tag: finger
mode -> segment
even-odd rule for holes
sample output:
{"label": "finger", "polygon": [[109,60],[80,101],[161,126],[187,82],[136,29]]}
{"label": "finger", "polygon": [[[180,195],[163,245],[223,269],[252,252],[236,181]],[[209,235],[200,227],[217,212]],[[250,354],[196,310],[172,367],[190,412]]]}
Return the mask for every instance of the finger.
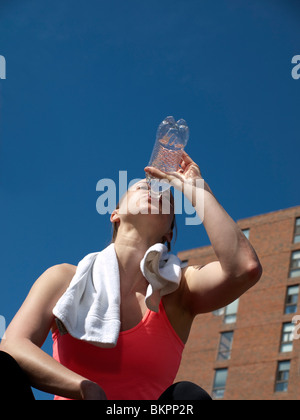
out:
{"label": "finger", "polygon": [[195,164],[196,166],[196,164],[190,156],[184,151],[183,150],[182,159],[182,160],[185,164],[187,166],[191,164]]}
{"label": "finger", "polygon": [[169,184],[174,187],[178,189],[180,189],[180,185],[184,182],[184,178],[183,174],[179,174],[178,172],[164,172],[159,170],[159,169],[152,167],[147,167],[144,169],[146,173],[148,173],[154,178],[164,181],[168,181]]}
{"label": "finger", "polygon": [[145,172],[150,174],[152,176],[158,179],[166,179],[170,180],[170,176],[169,174],[158,169],[154,167],[145,167],[144,170]]}
{"label": "finger", "polygon": [[184,151],[180,162],[180,166],[181,166],[184,171],[190,163],[192,163],[188,156]]}

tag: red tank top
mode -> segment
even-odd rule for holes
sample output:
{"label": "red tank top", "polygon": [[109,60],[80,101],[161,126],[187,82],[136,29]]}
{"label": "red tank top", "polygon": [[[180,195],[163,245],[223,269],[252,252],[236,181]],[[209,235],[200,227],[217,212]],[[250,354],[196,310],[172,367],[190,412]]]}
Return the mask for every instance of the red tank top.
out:
{"label": "red tank top", "polygon": [[[162,393],[173,383],[180,365],[184,344],[175,332],[168,319],[161,300],[158,314],[148,309],[143,319],[136,327],[120,333],[116,347],[111,349],[104,349],[74,338],[68,334],[61,336],[57,329],[53,334],[53,357],[64,366],[86,378],[100,385],[106,393],[108,400],[157,400]],[[55,396],[55,400],[65,400],[66,398]]]}

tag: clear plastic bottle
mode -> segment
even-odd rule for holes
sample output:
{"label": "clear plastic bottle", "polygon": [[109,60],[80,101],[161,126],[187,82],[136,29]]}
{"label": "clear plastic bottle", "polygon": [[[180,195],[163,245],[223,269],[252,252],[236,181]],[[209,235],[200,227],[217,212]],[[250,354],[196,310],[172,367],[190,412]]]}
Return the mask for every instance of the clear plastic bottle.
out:
{"label": "clear plastic bottle", "polygon": [[[165,172],[173,172],[178,170],[182,156],[183,151],[189,139],[189,129],[185,120],[181,119],[176,122],[173,116],[169,116],[162,121],[157,130],[156,139],[151,158],[148,165],[149,166],[155,167]],[[147,175],[147,181],[152,195],[158,195],[169,188],[169,184],[155,179],[148,174]]]}

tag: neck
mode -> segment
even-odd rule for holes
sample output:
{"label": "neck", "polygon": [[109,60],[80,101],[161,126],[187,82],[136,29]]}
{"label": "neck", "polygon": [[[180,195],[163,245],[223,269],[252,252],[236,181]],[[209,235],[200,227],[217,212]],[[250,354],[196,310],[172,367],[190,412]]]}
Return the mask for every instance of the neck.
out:
{"label": "neck", "polygon": [[140,262],[149,248],[158,241],[148,238],[149,239],[142,238],[135,232],[126,233],[118,232],[118,234],[114,244],[119,264],[121,290],[126,294],[133,292],[145,292],[148,286],[148,283],[140,270]]}

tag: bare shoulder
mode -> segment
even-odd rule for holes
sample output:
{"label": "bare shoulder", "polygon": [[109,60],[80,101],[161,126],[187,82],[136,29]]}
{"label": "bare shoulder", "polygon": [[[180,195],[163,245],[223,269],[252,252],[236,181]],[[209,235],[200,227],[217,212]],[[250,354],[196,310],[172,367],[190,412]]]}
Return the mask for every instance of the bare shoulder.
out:
{"label": "bare shoulder", "polygon": [[55,299],[57,299],[63,294],[70,284],[70,283],[76,272],[76,266],[66,263],[55,265],[47,269],[37,280],[32,287],[31,294],[35,294],[35,289],[40,297],[41,296],[41,292],[46,295],[46,294],[55,296]]}
{"label": "bare shoulder", "polygon": [[46,274],[50,276],[59,277],[65,280],[66,281],[75,275],[77,267],[74,265],[66,263],[56,265],[52,266],[46,270],[44,274]]}
{"label": "bare shoulder", "polygon": [[206,266],[204,265],[194,265],[192,266],[188,266],[183,269],[182,270],[182,278],[185,282],[193,273],[198,272]]}
{"label": "bare shoulder", "polygon": [[69,264],[59,264],[49,268],[36,280],[31,289],[23,304],[15,316],[8,328],[5,335],[5,339],[25,338],[29,339],[38,346],[41,347],[49,332],[49,326],[53,325],[54,317],[52,311],[57,302],[68,287],[76,271],[76,266]]}
{"label": "bare shoulder", "polygon": [[77,266],[70,264],[66,263],[62,263],[62,264],[55,265],[49,268],[46,272],[53,276],[58,276],[63,280],[67,282],[74,277],[74,276],[76,272]]}

